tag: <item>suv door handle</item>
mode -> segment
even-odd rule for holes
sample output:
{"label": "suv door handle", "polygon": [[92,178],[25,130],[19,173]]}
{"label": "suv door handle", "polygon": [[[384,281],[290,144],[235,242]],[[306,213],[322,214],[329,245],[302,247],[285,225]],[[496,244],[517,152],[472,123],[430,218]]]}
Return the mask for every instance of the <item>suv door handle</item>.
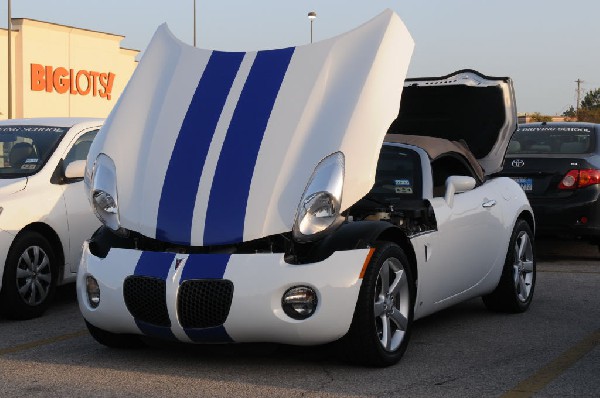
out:
{"label": "suv door handle", "polygon": [[486,208],[490,208],[496,205],[496,201],[494,200],[488,200],[482,204],[482,207]]}

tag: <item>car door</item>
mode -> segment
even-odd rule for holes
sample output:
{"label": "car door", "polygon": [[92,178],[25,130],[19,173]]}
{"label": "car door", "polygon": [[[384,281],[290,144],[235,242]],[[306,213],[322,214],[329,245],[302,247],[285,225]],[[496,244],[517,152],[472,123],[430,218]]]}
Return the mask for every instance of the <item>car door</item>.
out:
{"label": "car door", "polygon": [[[82,245],[85,239],[90,238],[93,232],[100,226],[100,222],[93,213],[85,194],[82,178],[71,181],[65,180],[63,195],[66,210],[69,236],[69,251],[65,253],[67,268],[74,274],[77,270],[82,251]],[[73,161],[86,159],[91,144],[99,129],[95,128],[90,130],[83,131],[79,136],[75,138],[71,147],[68,151],[63,160],[63,170]]]}
{"label": "car door", "polygon": [[485,277],[505,250],[498,245],[498,238],[503,230],[502,221],[501,197],[499,192],[495,192],[493,183],[480,183],[472,190],[455,194],[452,204],[447,203],[443,196],[445,191],[445,180],[452,175],[464,175],[476,178],[465,161],[458,154],[444,155],[432,162],[432,169],[434,189],[434,197],[431,202],[436,217],[438,228],[437,236],[438,246],[437,256],[441,256],[442,261],[433,262],[438,268],[437,277],[445,282],[439,284],[433,296],[436,303],[459,295],[468,295],[468,291]]}

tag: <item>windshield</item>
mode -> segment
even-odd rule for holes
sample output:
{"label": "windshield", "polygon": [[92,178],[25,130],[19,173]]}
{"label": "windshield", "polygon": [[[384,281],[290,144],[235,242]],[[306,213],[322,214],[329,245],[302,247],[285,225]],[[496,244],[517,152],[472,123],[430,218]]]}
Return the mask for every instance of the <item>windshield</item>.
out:
{"label": "windshield", "polygon": [[56,147],[58,143],[69,129],[68,127],[39,126],[16,125],[12,126],[0,125],[0,178],[4,179],[11,178],[17,178],[34,174],[43,166]]}
{"label": "windshield", "polygon": [[522,126],[515,132],[508,146],[507,154],[580,154],[592,152],[595,144],[593,129],[589,127],[553,126],[545,126],[541,125],[528,127]]}
{"label": "windshield", "polygon": [[415,199],[420,199],[422,196],[422,180],[420,158],[416,152],[410,149],[389,145],[384,145],[381,150],[377,166],[375,183],[369,194],[370,197],[382,202],[392,202],[400,200]]}

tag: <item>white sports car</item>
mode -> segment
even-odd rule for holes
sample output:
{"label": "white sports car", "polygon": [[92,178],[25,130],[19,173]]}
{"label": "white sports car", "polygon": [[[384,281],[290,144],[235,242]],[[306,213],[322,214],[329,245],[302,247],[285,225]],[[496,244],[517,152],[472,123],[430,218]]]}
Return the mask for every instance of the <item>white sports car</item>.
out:
{"label": "white sports car", "polygon": [[482,295],[488,308],[512,312],[526,311],[532,299],[535,281],[534,216],[520,185],[509,179],[488,177],[501,168],[507,143],[517,124],[511,79],[486,77],[471,70],[436,79],[404,79],[414,44],[399,16],[388,10],[366,24],[342,36],[305,46],[245,53],[229,53],[195,49],[176,40],[164,26],[157,31],[128,86],[90,150],[85,176],[92,207],[104,225],[86,244],[77,279],[79,306],[94,339],[110,347],[128,347],[142,344],[142,336],[194,343],[229,342],[270,342],[307,345],[340,341],[350,359],[367,365],[386,366],[398,361],[406,349],[413,321],[460,301]]}
{"label": "white sports car", "polygon": [[103,121],[98,119],[70,118],[7,119],[0,122],[0,315],[15,319],[27,319],[39,316],[45,311],[50,303],[57,285],[74,281],[81,256],[83,240],[99,227],[99,223],[89,208],[82,182],[89,148]]}

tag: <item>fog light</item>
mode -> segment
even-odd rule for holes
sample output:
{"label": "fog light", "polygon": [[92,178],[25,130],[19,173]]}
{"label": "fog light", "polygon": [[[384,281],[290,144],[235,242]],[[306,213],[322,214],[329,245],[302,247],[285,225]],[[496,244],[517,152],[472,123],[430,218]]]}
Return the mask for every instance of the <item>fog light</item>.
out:
{"label": "fog light", "polygon": [[86,286],[88,301],[89,305],[93,308],[97,308],[100,302],[100,289],[98,283],[94,277],[88,275],[86,278]]}
{"label": "fog light", "polygon": [[296,286],[287,290],[282,297],[282,307],[285,313],[290,317],[297,320],[303,320],[313,315],[316,309],[318,301],[316,291],[310,287],[306,286]]}

